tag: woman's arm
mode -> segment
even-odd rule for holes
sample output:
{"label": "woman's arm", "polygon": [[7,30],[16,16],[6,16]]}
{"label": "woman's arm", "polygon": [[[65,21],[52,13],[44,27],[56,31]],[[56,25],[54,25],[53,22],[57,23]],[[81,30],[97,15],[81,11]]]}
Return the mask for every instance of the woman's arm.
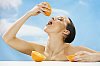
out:
{"label": "woman's arm", "polygon": [[26,21],[30,16],[30,14],[26,13],[26,14],[17,20],[8,30],[9,31],[5,31],[7,32],[3,35],[3,39],[6,40],[4,41],[8,43],[9,41],[17,37],[16,36],[16,35],[19,30]]}
{"label": "woman's arm", "polygon": [[[16,21],[8,30],[3,36],[4,41],[10,46],[15,49],[26,54],[30,55],[30,54],[32,51],[33,50],[37,51],[42,53],[44,50],[44,46],[38,44],[33,42],[30,42],[17,38],[16,35],[19,30],[26,21],[30,16],[34,16],[38,14],[39,12],[40,14],[39,10],[40,12],[40,7],[36,6],[34,8],[28,12],[23,16]],[[42,4],[41,6],[43,6]],[[44,7],[45,7],[45,6],[44,5]]]}
{"label": "woman's arm", "polygon": [[93,62],[100,61],[100,52],[98,52],[88,48],[80,46],[81,47],[77,47],[77,49],[81,50],[80,51],[74,54],[77,55],[75,57],[75,61],[86,62]]}
{"label": "woman's arm", "polygon": [[85,51],[93,53],[97,52],[96,51],[86,47],[82,46],[76,46],[77,47],[74,47],[80,51]]}

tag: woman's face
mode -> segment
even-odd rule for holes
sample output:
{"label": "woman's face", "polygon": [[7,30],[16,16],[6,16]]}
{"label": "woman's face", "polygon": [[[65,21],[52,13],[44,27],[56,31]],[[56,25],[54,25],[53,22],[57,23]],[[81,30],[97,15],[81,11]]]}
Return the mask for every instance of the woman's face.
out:
{"label": "woman's face", "polygon": [[60,16],[55,16],[57,17],[52,17],[52,18],[45,27],[44,30],[45,32],[50,33],[58,33],[63,30],[65,30],[68,22],[68,19],[66,17]]}

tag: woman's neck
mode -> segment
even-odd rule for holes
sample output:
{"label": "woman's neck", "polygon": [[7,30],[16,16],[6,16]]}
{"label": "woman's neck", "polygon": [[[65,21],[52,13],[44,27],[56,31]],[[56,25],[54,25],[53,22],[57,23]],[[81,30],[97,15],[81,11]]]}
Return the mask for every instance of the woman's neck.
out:
{"label": "woman's neck", "polygon": [[52,34],[47,34],[49,35],[48,40],[47,48],[48,46],[49,48],[50,49],[53,51],[54,51],[58,50],[63,47],[64,43],[62,35],[58,33],[50,33]]}

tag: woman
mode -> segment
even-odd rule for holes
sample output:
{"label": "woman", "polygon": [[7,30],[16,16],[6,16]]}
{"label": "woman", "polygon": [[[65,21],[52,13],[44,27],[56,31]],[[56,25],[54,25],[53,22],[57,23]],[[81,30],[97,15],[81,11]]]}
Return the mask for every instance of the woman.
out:
{"label": "woman", "polygon": [[30,42],[20,39],[17,37],[16,36],[17,33],[22,26],[29,17],[38,15],[39,14],[42,12],[45,12],[45,8],[48,9],[50,8],[46,7],[46,3],[44,2],[40,4],[35,6],[33,9],[29,11],[23,16],[14,23],[8,31],[4,34],[3,38],[6,43],[13,48],[23,53],[30,55],[33,50],[41,53],[45,55],[46,56],[46,60],[60,60],[58,61],[62,60],[63,61],[68,59],[66,57],[67,55],[76,54],[75,59],[74,57],[74,61],[100,61],[100,53],[90,49],[84,47],[78,46],[76,47],[71,45],[70,43],[74,40],[75,36],[75,28],[70,18],[69,18],[62,16],[53,17],[48,23],[45,27],[44,30],[48,35],[48,39],[47,46],[44,46],[34,42]]}

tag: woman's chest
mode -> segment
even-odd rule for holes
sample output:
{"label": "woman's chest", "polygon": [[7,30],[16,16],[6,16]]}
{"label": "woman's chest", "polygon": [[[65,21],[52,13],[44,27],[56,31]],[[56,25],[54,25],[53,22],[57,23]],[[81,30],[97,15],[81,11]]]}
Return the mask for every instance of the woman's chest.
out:
{"label": "woman's chest", "polygon": [[64,52],[64,50],[63,50],[59,52],[53,52],[49,50],[50,51],[45,51],[44,54],[46,56],[46,60],[67,60],[66,55]]}

